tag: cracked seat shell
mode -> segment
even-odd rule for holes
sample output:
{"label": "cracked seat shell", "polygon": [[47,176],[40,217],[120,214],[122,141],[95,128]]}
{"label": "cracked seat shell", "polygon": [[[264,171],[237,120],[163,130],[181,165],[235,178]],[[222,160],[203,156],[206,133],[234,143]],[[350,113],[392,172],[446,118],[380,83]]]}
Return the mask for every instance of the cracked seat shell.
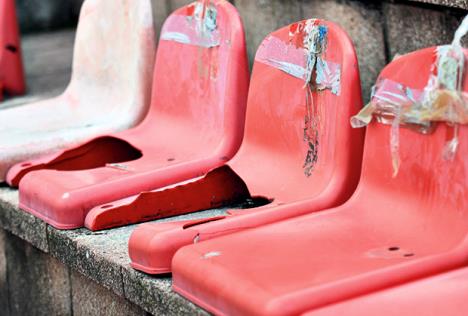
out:
{"label": "cracked seat shell", "polygon": [[10,171],[6,180],[7,171],[16,164],[29,159],[35,159],[45,155],[53,154],[70,146],[77,145],[86,140],[104,133],[124,130],[137,124],[147,112],[151,93],[151,75],[154,61],[155,47],[151,4],[149,0],[135,1],[126,0],[122,1],[86,0],[82,7],[76,35],[71,80],[65,91],[58,97],[0,111],[0,181],[7,180],[11,186],[18,186],[18,179],[14,179],[17,172],[22,169],[17,166]]}
{"label": "cracked seat shell", "polygon": [[25,93],[25,82],[24,75],[21,52],[21,46],[17,19],[14,0],[2,0],[0,3],[0,101],[2,100],[3,92],[6,92],[11,95],[19,95]]}
{"label": "cracked seat shell", "polygon": [[[20,207],[59,229],[71,229],[84,226],[87,212],[94,206],[111,202],[134,194],[194,178],[225,162],[236,152],[242,139],[249,74],[243,27],[236,9],[227,1],[217,0],[210,2],[217,10],[217,27],[211,43],[209,37],[198,36],[196,32],[199,22],[196,18],[197,7],[207,2],[198,1],[177,10],[166,20],[158,47],[154,71],[152,100],[149,114],[139,126],[124,132],[102,136],[77,147],[49,156],[17,165],[8,175],[11,182],[16,183],[20,180]],[[128,224],[117,218],[112,221],[113,225]],[[218,42],[219,31],[219,46],[205,47]]]}
{"label": "cracked seat shell", "polygon": [[[259,48],[253,69],[247,107],[246,132],[242,146],[234,158],[225,165],[233,175],[230,181],[243,181],[248,191],[244,196],[262,197],[273,201],[269,204],[249,209],[231,210],[227,216],[190,222],[168,223],[146,223],[136,228],[129,241],[129,254],[134,268],[152,274],[167,273],[171,271],[171,260],[176,251],[183,246],[278,221],[342,204],[352,195],[359,179],[364,131],[350,128],[349,118],[362,107],[361,91],[357,61],[353,45],[347,34],[336,24],[321,20],[309,20],[292,24],[269,34]],[[308,109],[304,81],[266,63],[264,59],[283,58],[282,63],[290,60],[294,54],[295,44],[291,44],[304,36],[305,32],[301,31],[291,38],[290,34],[297,30],[304,30],[307,23],[313,22],[319,27],[326,26],[328,30],[327,49],[323,57],[325,61],[341,65],[341,90],[338,96],[328,89],[312,93],[317,106],[317,117],[322,124],[318,141],[318,159],[310,177],[305,172],[304,163],[309,147],[303,136]],[[211,182],[215,188],[226,187],[227,181],[213,182],[210,174],[196,182],[180,185],[177,193],[174,188],[173,199],[190,201],[191,211],[195,210],[201,195],[229,197],[233,195],[230,187],[223,193],[207,190],[204,185]],[[153,199],[136,198],[114,202],[114,206],[119,205],[130,214],[130,211],[159,209],[163,203],[160,192],[155,192]],[[197,200],[182,191],[182,189],[197,193]],[[280,56],[279,49],[285,44],[286,56]],[[303,49],[303,44],[300,40],[299,49]]]}
{"label": "cracked seat shell", "polygon": [[[174,290],[215,314],[284,315],[295,315],[351,298],[466,265],[468,250],[468,177],[467,143],[468,125],[459,125],[459,148],[453,161],[444,160],[442,153],[451,130],[445,123],[438,124],[433,134],[425,135],[406,128],[400,128],[399,151],[402,163],[398,175],[394,178],[389,145],[391,126],[374,122],[367,126],[361,179],[354,195],[342,206],[184,247],[177,252],[172,262]],[[424,89],[437,53],[435,48],[428,48],[399,57],[383,69],[379,79],[389,79],[415,89]],[[468,92],[468,81],[465,76],[463,90]],[[220,255],[205,257],[214,252]]]}

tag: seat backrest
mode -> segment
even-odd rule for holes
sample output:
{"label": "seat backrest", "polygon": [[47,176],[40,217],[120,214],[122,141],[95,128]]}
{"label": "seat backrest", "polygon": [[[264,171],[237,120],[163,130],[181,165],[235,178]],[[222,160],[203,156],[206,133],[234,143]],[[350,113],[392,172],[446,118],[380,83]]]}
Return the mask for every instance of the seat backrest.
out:
{"label": "seat backrest", "polygon": [[11,94],[22,94],[25,90],[25,84],[21,53],[21,49],[18,25],[15,9],[15,5],[14,0],[2,0],[0,3],[0,101],[1,99],[2,90],[6,90]]}
{"label": "seat backrest", "polygon": [[[399,138],[398,151],[401,161],[398,173],[394,175],[391,150],[392,126],[374,121],[368,125],[366,136],[361,179],[355,198],[375,206],[376,211],[380,205],[391,206],[393,212],[380,212],[380,216],[387,216],[390,222],[393,218],[401,221],[402,215],[409,224],[412,219],[421,225],[400,225],[402,234],[412,234],[417,227],[424,229],[431,226],[431,234],[437,234],[437,229],[441,229],[440,233],[446,238],[452,237],[457,239],[464,235],[468,226],[468,162],[466,158],[468,154],[468,125],[458,125],[458,135],[459,145],[452,160],[443,156],[447,143],[454,137],[455,127],[443,122],[434,122],[436,129],[427,135],[403,126],[398,127]],[[417,51],[400,57],[386,66],[379,76],[378,82],[385,82],[391,86],[397,83],[400,91],[412,91],[406,94],[413,96],[418,95],[426,86],[437,57],[437,48],[433,47]],[[468,81],[465,76],[463,91],[468,92]],[[446,234],[448,224],[451,228],[451,234]],[[465,59],[468,54],[465,49]],[[394,97],[398,95],[386,94]]]}
{"label": "seat backrest", "polygon": [[212,0],[210,1],[196,1],[173,12],[167,19],[162,28],[155,64],[151,110],[144,123],[152,127],[158,119],[174,122],[173,129],[181,128],[192,133],[211,140],[213,144],[219,144],[223,138],[223,146],[230,149],[228,155],[233,155],[237,150],[242,138],[249,78],[247,57],[243,26],[237,11],[227,0]]}
{"label": "seat backrest", "polygon": [[[361,108],[362,103],[358,65],[354,47],[348,35],[336,24],[326,21],[311,19],[292,24],[270,34],[261,44],[256,55],[249,93],[244,141],[238,154],[232,162],[241,166],[236,169],[252,191],[261,192],[264,185],[268,185],[267,197],[282,200],[296,200],[313,196],[315,192],[322,192],[328,186],[349,191],[348,196],[352,193],[359,178],[363,138],[363,131],[352,130],[348,122],[353,112]],[[278,180],[273,189],[271,179],[272,169]],[[255,174],[264,167],[269,170],[267,175]],[[346,180],[348,185],[342,185]]]}
{"label": "seat backrest", "polygon": [[86,0],[81,9],[75,42],[71,82],[65,94],[69,97],[71,104],[87,104],[91,107],[106,107],[109,115],[116,113],[126,116],[123,120],[133,123],[144,116],[147,112],[150,101],[151,82],[155,49],[154,30],[150,0],[141,0],[137,1],[127,0],[110,1],[104,0]]}

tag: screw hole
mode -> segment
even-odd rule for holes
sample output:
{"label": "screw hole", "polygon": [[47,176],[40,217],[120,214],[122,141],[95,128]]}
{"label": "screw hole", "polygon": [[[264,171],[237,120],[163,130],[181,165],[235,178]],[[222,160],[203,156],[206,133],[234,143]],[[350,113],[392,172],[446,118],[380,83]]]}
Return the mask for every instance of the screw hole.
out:
{"label": "screw hole", "polygon": [[5,48],[6,49],[11,52],[14,53],[18,52],[17,51],[17,47],[13,46],[15,45],[8,44],[10,45],[6,45]]}
{"label": "screw hole", "polygon": [[388,250],[391,251],[397,251],[401,248],[397,247],[389,247]]}
{"label": "screw hole", "polygon": [[408,253],[404,254],[404,257],[410,257],[414,256],[414,253]]}
{"label": "screw hole", "polygon": [[101,207],[101,209],[105,209],[113,207],[113,205],[111,204],[107,204],[109,205],[105,205]]}
{"label": "screw hole", "polygon": [[175,161],[175,158],[168,158],[167,161],[170,162]]}

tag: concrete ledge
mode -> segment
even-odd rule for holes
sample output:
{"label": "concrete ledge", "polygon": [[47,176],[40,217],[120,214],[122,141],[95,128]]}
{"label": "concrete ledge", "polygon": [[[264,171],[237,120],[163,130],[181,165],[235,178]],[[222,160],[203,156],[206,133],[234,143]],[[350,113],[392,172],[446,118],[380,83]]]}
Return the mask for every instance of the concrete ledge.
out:
{"label": "concrete ledge", "polygon": [[[73,270],[80,273],[151,314],[206,315],[207,313],[200,309],[171,290],[171,280],[170,276],[158,277],[152,277],[134,270],[130,267],[127,249],[128,238],[136,225],[94,233],[84,229],[68,231],[59,231],[17,208],[18,200],[18,191],[4,186],[0,190],[0,227],[26,241],[50,256],[57,259]],[[222,214],[226,211],[221,209],[201,212],[160,221],[199,218]]]}
{"label": "concrete ledge", "polygon": [[417,2],[438,5],[442,6],[458,8],[468,10],[468,1],[466,0],[410,0],[408,1]]}

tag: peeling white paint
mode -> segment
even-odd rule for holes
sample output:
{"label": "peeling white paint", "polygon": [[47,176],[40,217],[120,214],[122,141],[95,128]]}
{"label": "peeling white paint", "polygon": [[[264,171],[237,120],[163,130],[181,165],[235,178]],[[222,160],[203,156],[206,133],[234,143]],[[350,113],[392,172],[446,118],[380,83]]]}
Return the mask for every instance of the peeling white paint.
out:
{"label": "peeling white paint", "polygon": [[183,44],[188,44],[208,48],[219,46],[221,38],[217,24],[217,11],[216,6],[211,3],[211,1],[197,1],[190,5],[193,9],[193,15],[186,16],[174,14],[169,17],[164,24],[161,37],[162,40],[174,41]]}
{"label": "peeling white paint", "polygon": [[297,65],[296,64],[284,61],[280,61],[270,58],[268,60],[268,64],[273,67],[278,69],[290,75],[300,79],[305,79],[305,76],[306,70],[304,67]]}
{"label": "peeling white paint", "polygon": [[217,251],[212,251],[207,253],[202,256],[203,259],[207,259],[220,256],[221,254],[221,252]]}
{"label": "peeling white paint", "polygon": [[184,44],[190,44],[190,39],[188,36],[188,35],[178,32],[166,32],[162,34],[161,39],[164,40],[173,41],[178,42]]}

